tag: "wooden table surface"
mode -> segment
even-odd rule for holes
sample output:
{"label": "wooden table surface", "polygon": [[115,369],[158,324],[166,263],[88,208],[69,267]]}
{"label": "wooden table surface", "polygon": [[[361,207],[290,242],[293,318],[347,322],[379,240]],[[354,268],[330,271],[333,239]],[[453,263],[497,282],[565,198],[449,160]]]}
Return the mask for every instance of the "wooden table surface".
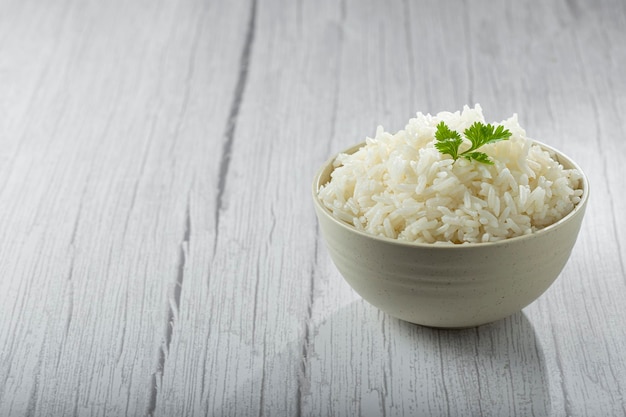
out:
{"label": "wooden table surface", "polygon": [[[622,1],[332,1],[229,0],[85,1],[1,0],[0,17],[0,416],[626,416],[626,196],[623,176],[626,147],[626,2]],[[463,331],[433,330],[396,320],[363,301],[338,274],[319,235],[309,189],[315,170],[332,154],[373,135],[378,124],[395,133],[417,112],[453,111],[480,102],[489,121],[499,121],[517,112],[529,136],[562,150],[580,164],[590,179],[592,193],[585,221],[570,260],[556,283],[532,305],[502,321]]]}

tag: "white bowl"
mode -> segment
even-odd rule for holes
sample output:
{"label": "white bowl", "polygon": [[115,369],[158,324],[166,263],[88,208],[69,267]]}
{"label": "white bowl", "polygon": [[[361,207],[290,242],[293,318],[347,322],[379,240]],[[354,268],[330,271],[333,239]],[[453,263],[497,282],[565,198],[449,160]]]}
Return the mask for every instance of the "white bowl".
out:
{"label": "white bowl", "polygon": [[[391,315],[410,322],[431,327],[452,328],[472,327],[504,318],[520,310],[538,298],[557,278],[568,260],[578,235],[588,200],[589,188],[588,180],[578,165],[563,154],[544,144],[535,142],[543,148],[554,153],[559,162],[567,169],[575,168],[581,172],[583,193],[581,200],[569,214],[559,221],[534,233],[497,242],[456,245],[436,245],[404,242],[368,234],[334,217],[318,198],[318,189],[329,181],[336,155],[329,159],[314,177],[312,192],[317,217],[332,260],[347,282],[368,302]],[[364,144],[359,144],[342,153],[353,153]]]}

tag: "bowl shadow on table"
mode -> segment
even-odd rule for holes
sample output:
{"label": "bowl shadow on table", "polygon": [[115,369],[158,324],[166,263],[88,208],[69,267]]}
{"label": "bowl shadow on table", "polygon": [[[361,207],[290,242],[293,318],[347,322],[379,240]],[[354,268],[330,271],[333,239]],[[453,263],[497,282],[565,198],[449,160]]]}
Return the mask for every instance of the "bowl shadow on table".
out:
{"label": "bowl shadow on table", "polygon": [[304,376],[308,390],[303,397],[303,405],[313,414],[320,412],[332,415],[378,415],[404,415],[443,416],[452,415],[493,416],[522,415],[546,416],[550,414],[550,398],[543,352],[532,325],[524,313],[520,312],[502,320],[474,328],[455,330],[434,329],[413,324],[394,318],[360,300],[341,308],[314,326],[309,342],[308,355],[305,359]]}

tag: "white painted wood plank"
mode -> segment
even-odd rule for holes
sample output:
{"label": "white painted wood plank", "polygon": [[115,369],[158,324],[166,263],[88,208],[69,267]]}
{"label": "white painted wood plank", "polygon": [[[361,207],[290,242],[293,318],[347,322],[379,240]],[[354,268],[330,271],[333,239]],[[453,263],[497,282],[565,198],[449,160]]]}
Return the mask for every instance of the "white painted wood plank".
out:
{"label": "white painted wood plank", "polygon": [[623,415],[626,411],[625,393],[626,369],[623,365],[623,353],[626,349],[626,330],[619,323],[623,303],[626,298],[626,274],[624,267],[623,232],[626,228],[618,213],[624,205],[623,186],[616,175],[621,169],[618,155],[625,150],[623,141],[617,139],[625,132],[623,122],[618,115],[623,106],[616,91],[623,91],[623,84],[616,72],[615,63],[626,60],[626,53],[616,40],[624,38],[625,17],[623,8],[594,8],[575,4],[569,9],[572,22],[588,22],[564,34],[561,42],[571,46],[558,49],[559,62],[567,62],[571,69],[554,75],[553,82],[571,93],[552,95],[551,109],[557,119],[562,121],[555,132],[563,148],[568,147],[573,157],[579,160],[589,177],[592,185],[592,199],[579,242],[566,269],[546,298],[538,303],[542,314],[548,315],[550,334],[543,336],[554,347],[552,353],[562,394],[561,405],[565,415]]}
{"label": "white painted wood plank", "polygon": [[326,157],[332,131],[334,85],[330,84],[338,70],[335,58],[338,54],[335,48],[340,31],[340,5],[330,2],[301,5],[290,2],[260,2],[246,14],[254,18],[247,30],[251,31],[249,65],[243,98],[238,114],[219,218],[215,252],[206,255],[211,261],[207,276],[195,273],[205,267],[196,260],[203,256],[202,246],[195,246],[193,236],[189,247],[190,274],[186,274],[181,297],[181,310],[166,363],[164,383],[157,407],[158,414],[165,416],[180,412],[199,415],[299,415],[301,402],[299,390],[313,275],[316,239],[309,184],[313,174],[313,160],[320,161]]}
{"label": "white painted wood plank", "polygon": [[[1,226],[9,238],[2,241],[1,315],[0,415],[137,415],[152,414],[177,310],[182,252],[190,233],[190,216],[197,210],[215,211],[214,199],[220,154],[213,150],[220,145],[229,112],[221,104],[234,94],[239,50],[230,45],[243,42],[243,34],[236,29],[241,10],[232,1],[227,8],[201,2],[153,4],[121,3],[52,5],[31,17],[29,4],[4,6],[22,19],[10,23],[19,28],[22,22],[30,31],[25,39],[4,38],[3,51],[22,60],[3,62],[17,86],[6,86],[8,116],[18,121],[4,125],[10,152],[3,174]],[[194,224],[196,233],[212,233],[211,224]],[[19,89],[32,92],[27,99],[12,101]],[[208,190],[198,197],[191,192],[192,186]],[[30,25],[30,18],[47,24]],[[24,46],[30,49],[22,58]]]}

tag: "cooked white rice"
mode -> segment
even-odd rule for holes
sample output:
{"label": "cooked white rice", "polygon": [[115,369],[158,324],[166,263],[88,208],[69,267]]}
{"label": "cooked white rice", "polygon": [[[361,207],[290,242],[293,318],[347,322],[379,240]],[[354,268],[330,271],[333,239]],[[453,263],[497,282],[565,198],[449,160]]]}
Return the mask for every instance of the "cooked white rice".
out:
{"label": "cooked white rice", "polygon": [[532,142],[520,126],[516,115],[500,123],[512,133],[510,139],[481,147],[480,151],[487,153],[495,164],[489,165],[460,158],[455,162],[450,156],[441,154],[434,146],[434,134],[438,123],[443,120],[451,129],[462,132],[476,121],[485,122],[480,105],[472,109],[465,105],[462,112],[441,112],[435,116],[419,113],[409,121],[405,129],[393,134],[387,133],[379,125],[374,139],[367,137],[365,145],[353,154],[340,154],[335,160],[330,182],[319,189],[319,198],[335,217],[371,234],[410,242],[433,243],[491,242],[531,233],[559,220],[569,213],[581,199],[581,175],[577,170],[565,169],[548,153]]}

